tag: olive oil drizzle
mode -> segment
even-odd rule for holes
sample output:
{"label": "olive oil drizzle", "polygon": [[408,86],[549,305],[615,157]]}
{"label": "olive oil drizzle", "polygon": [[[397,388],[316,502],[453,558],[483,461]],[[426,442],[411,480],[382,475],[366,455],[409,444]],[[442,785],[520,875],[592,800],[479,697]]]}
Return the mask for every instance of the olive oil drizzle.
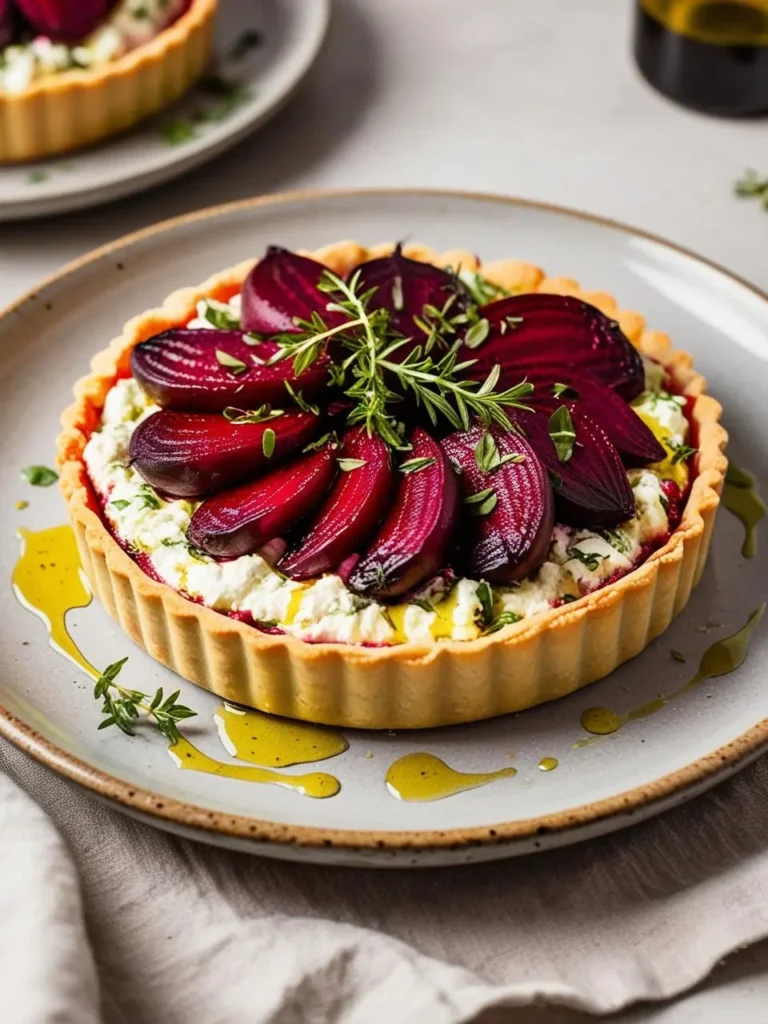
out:
{"label": "olive oil drizzle", "polygon": [[84,580],[73,529],[67,524],[38,531],[19,528],[16,535],[22,540],[22,551],[13,571],[12,584],[15,595],[22,605],[42,620],[47,629],[50,646],[95,679],[101,674],[83,655],[72,639],[66,627],[67,611],[86,607],[92,602],[92,595]]}
{"label": "olive oil drizzle", "polygon": [[326,729],[280,718],[252,710],[241,709],[224,703],[214,711],[214,718],[222,744],[232,756],[262,767],[277,768],[326,760],[345,752],[349,746],[348,741],[339,733]]}
{"label": "olive oil drizzle", "polygon": [[548,756],[542,758],[539,762],[537,767],[542,772],[547,773],[553,771],[558,767],[559,763],[558,759],[554,757]]}
{"label": "olive oil drizzle", "polygon": [[412,753],[397,759],[387,771],[386,782],[389,792],[398,799],[408,802],[423,802],[441,799],[463,792],[481,787],[503,778],[512,777],[518,773],[515,768],[509,767],[486,773],[466,773],[455,770],[435,755],[424,753]]}
{"label": "olive oil drizzle", "polygon": [[265,784],[272,784],[297,791],[304,796],[315,798],[326,798],[336,795],[341,789],[338,779],[328,773],[316,772],[303,775],[290,775],[265,768],[221,762],[209,756],[197,748],[187,738],[183,737],[169,747],[169,753],[180,769],[191,770],[220,777]]}
{"label": "olive oil drizzle", "polygon": [[[266,767],[221,762],[203,752],[184,737],[169,746],[169,754],[180,768],[232,779],[283,786],[313,798],[328,798],[340,792],[340,782],[332,775],[320,772],[298,775],[283,774],[270,768],[322,760],[347,750],[348,743],[340,734],[251,712],[242,712],[223,704],[215,714],[223,744],[231,755]],[[84,579],[73,530],[68,524],[37,531],[20,528],[18,532],[23,548],[12,575],[13,590],[20,603],[45,623],[51,647],[75,664],[95,681],[102,675],[85,657],[66,629],[66,616],[69,610],[90,606],[92,595]]]}
{"label": "olive oil drizzle", "polygon": [[[605,707],[586,708],[581,717],[582,728],[594,736],[601,736],[613,734],[630,722],[644,719],[656,713],[673,700],[696,688],[704,681],[729,674],[739,668],[746,658],[752,634],[764,615],[767,604],[763,603],[752,612],[744,626],[737,633],[716,642],[703,653],[697,673],[683,686],[627,712],[619,713]],[[580,741],[576,746],[587,745],[588,741]]]}
{"label": "olive oil drizzle", "polygon": [[723,492],[723,503],[726,509],[739,519],[743,523],[745,534],[741,552],[743,557],[750,559],[754,558],[757,552],[757,526],[768,513],[768,507],[757,489],[755,477],[749,472],[730,462]]}

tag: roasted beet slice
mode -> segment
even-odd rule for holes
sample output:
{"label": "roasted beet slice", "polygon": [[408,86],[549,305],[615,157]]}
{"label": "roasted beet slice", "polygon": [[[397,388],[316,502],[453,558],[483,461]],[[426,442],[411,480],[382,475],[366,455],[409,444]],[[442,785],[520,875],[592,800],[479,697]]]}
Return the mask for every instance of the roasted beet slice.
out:
{"label": "roasted beet slice", "polygon": [[555,491],[558,520],[570,525],[594,528],[614,526],[632,517],[636,511],[633,493],[619,454],[600,426],[575,403],[567,403],[577,439],[570,458],[565,463],[560,460],[549,433],[547,415],[540,412],[514,412],[514,419],[522,428],[529,442],[550,474]]}
{"label": "roasted beet slice", "polygon": [[339,455],[341,472],[329,495],[303,538],[281,561],[278,569],[293,579],[304,580],[336,570],[365,543],[389,507],[395,472],[389,447],[376,435],[369,437],[363,429],[355,428],[344,435]]}
{"label": "roasted beet slice", "polygon": [[206,500],[192,516],[187,536],[195,546],[215,557],[236,557],[256,551],[274,539],[285,537],[297,523],[320,503],[331,486],[338,469],[336,460],[337,448],[329,443],[320,450],[303,455],[255,481],[221,493]]}
{"label": "roasted beet slice", "polygon": [[144,420],[133,433],[130,446],[131,463],[148,483],[162,493],[177,498],[198,498],[257,476],[287,454],[306,444],[316,432],[319,421],[312,413],[290,412],[264,423],[234,423],[219,415],[162,410]]}
{"label": "roasted beet slice", "polygon": [[[566,399],[571,401],[600,425],[628,465],[641,465],[662,461],[667,453],[649,428],[631,407],[614,391],[589,373],[574,371],[568,367],[560,368],[545,367],[529,374],[528,378],[535,387],[534,392],[527,400],[530,405],[550,413]],[[559,373],[555,383],[569,385],[570,390],[557,397],[553,389],[553,373]]]}
{"label": "roasted beet slice", "polygon": [[249,345],[240,331],[204,329],[171,329],[141,343],[132,351],[131,373],[149,396],[162,407],[193,412],[219,412],[229,406],[252,410],[268,402],[281,408],[292,401],[286,389],[286,381],[296,392],[301,391],[306,395],[317,393],[327,382],[329,359],[324,355],[297,377],[290,360],[284,360],[269,366],[268,359],[277,350],[273,343]]}
{"label": "roasted beet slice", "polygon": [[0,0],[0,48],[3,48],[11,43],[14,39],[16,28],[16,19],[15,12],[9,0]]}
{"label": "roasted beet slice", "polygon": [[[533,572],[545,558],[551,541],[554,519],[554,503],[551,484],[545,469],[528,440],[519,434],[492,428],[490,435],[495,445],[496,457],[490,461],[482,456],[485,427],[479,426],[449,435],[442,443],[445,452],[459,469],[465,509],[470,513],[473,527],[463,548],[466,553],[467,567],[473,576],[497,583],[511,583]],[[502,462],[508,455],[519,461]],[[496,461],[496,468],[480,468]]]}
{"label": "roasted beet slice", "polygon": [[106,16],[111,5],[111,0],[33,0],[15,0],[15,4],[34,31],[55,40],[70,43],[78,43],[85,39]]}
{"label": "roasted beet slice", "polygon": [[[370,309],[386,308],[391,312],[391,326],[405,337],[423,343],[428,336],[417,322],[416,318],[429,325],[431,318],[428,306],[443,312],[448,319],[462,313],[470,303],[470,295],[457,277],[433,265],[410,259],[402,255],[402,246],[398,244],[392,254],[361,263],[351,274],[360,273],[360,290],[364,293],[376,289],[370,300]],[[407,351],[407,346],[403,346],[398,352]]]}
{"label": "roasted beet slice", "polygon": [[481,380],[498,363],[501,367],[500,386],[510,386],[545,366],[563,372],[564,368],[587,371],[629,401],[643,390],[645,377],[641,356],[624,335],[619,326],[594,307],[576,298],[547,294],[527,293],[502,299],[483,307],[481,312],[491,327],[488,336],[480,346],[460,355],[479,360],[469,373]]}
{"label": "roasted beet slice", "polygon": [[332,298],[319,290],[318,285],[327,268],[318,262],[276,246],[270,246],[262,260],[255,265],[243,285],[241,322],[244,330],[266,335],[300,331],[296,320],[310,320],[313,312],[318,312],[329,327],[342,321],[343,317],[337,312],[329,312],[326,308]]}
{"label": "roasted beet slice", "polygon": [[374,542],[351,574],[348,585],[359,593],[378,598],[398,597],[430,579],[444,566],[446,552],[458,517],[459,505],[459,487],[455,472],[440,445],[421,428],[416,428],[411,435],[412,448],[402,469],[402,478],[388,515]]}

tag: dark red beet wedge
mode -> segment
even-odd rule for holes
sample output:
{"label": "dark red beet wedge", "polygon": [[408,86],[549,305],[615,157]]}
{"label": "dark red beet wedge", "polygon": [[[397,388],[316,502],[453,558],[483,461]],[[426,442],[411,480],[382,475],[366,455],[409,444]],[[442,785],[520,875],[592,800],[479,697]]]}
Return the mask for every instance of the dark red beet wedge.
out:
{"label": "dark red beet wedge", "polygon": [[151,398],[165,408],[199,412],[219,412],[229,406],[251,410],[269,402],[279,408],[292,403],[285,386],[286,382],[306,395],[315,394],[326,385],[329,361],[324,355],[297,377],[289,359],[270,365],[266,362],[277,349],[273,343],[248,345],[240,331],[204,329],[171,329],[136,346],[131,357],[131,373]]}
{"label": "dark red beet wedge", "polygon": [[[558,369],[545,367],[530,374],[528,378],[535,387],[535,391],[526,402],[532,406],[543,410],[550,414],[565,400],[572,401],[600,425],[628,465],[642,465],[657,462],[667,457],[665,451],[650,429],[630,406],[616,393],[589,373],[574,371],[567,367]],[[567,384],[574,389],[575,397],[566,392],[560,397],[555,397],[553,390],[553,373],[558,373],[557,382]]]}
{"label": "dark red beet wedge", "polygon": [[0,48],[3,48],[11,43],[14,39],[16,28],[16,19],[15,12],[9,0],[0,0]]}
{"label": "dark red beet wedge", "polygon": [[550,474],[555,491],[558,520],[574,526],[595,528],[614,526],[632,517],[636,511],[633,493],[619,454],[600,426],[573,403],[566,403],[570,411],[576,435],[576,443],[569,461],[561,462],[549,434],[547,415],[540,412],[515,412],[514,419],[522,427],[529,442]]}
{"label": "dark red beet wedge", "polygon": [[326,307],[331,298],[317,288],[326,268],[316,261],[276,246],[269,246],[264,258],[253,268],[243,285],[241,322],[245,331],[268,335],[298,331],[296,320],[309,320],[313,312],[318,312],[329,327],[341,321],[340,314],[327,311]]}
{"label": "dark red beet wedge", "polygon": [[[427,322],[430,318],[426,306],[442,311],[451,300],[445,315],[450,319],[465,310],[470,300],[469,293],[456,277],[435,266],[406,258],[399,243],[392,254],[360,264],[352,273],[360,272],[360,288],[363,293],[375,288],[375,292],[370,301],[370,309],[386,308],[392,313],[391,322],[394,329],[405,337],[423,343],[427,336],[414,318]],[[407,351],[406,345],[398,353]]]}
{"label": "dark red beet wedge", "polygon": [[[441,442],[445,452],[459,468],[465,509],[474,513],[470,518],[474,529],[468,535],[464,551],[468,552],[468,569],[475,577],[498,583],[511,583],[534,571],[544,559],[548,551],[554,524],[554,503],[551,485],[547,473],[528,440],[520,435],[491,428],[500,458],[509,455],[523,457],[521,462],[509,462],[489,472],[479,469],[476,453],[486,430],[478,425],[468,431],[451,434]],[[471,500],[487,493],[483,501]]]}
{"label": "dark red beet wedge", "polygon": [[75,2],[63,0],[15,0],[16,6],[34,31],[55,40],[74,44],[84,40],[106,16],[111,5],[110,0],[79,0]]}
{"label": "dark red beet wedge", "polygon": [[432,460],[431,464],[403,475],[388,515],[373,544],[356,566],[349,579],[350,588],[364,595],[379,598],[399,597],[435,576],[445,564],[446,552],[458,517],[460,494],[455,472],[440,445],[421,428],[416,428],[411,435],[412,450],[407,457],[407,463],[415,459]]}
{"label": "dark red beet wedge", "polygon": [[468,372],[482,380],[497,363],[502,369],[499,386],[510,386],[546,366],[563,372],[565,368],[587,371],[616,391],[628,402],[637,396],[644,388],[644,370],[641,356],[624,335],[617,324],[595,308],[573,297],[532,293],[503,298],[482,308],[481,313],[490,323],[490,334],[480,346],[461,354],[461,358],[478,358],[478,363]]}
{"label": "dark red beet wedge", "polygon": [[377,436],[368,437],[364,430],[356,428],[344,434],[341,450],[337,452],[339,459],[365,463],[353,469],[349,461],[342,461],[340,474],[329,495],[303,538],[284,558],[279,565],[280,572],[296,580],[306,580],[335,570],[363,546],[389,507],[395,472],[389,447]]}
{"label": "dark red beet wedge", "polygon": [[320,503],[332,484],[338,470],[336,447],[328,444],[320,450],[303,455],[255,481],[216,495],[204,501],[192,517],[187,535],[193,545],[215,557],[231,558],[255,552],[274,539],[284,537],[310,512]]}
{"label": "dark red beet wedge", "polygon": [[[133,433],[130,446],[131,463],[148,483],[162,493],[177,498],[198,498],[257,476],[286,455],[307,443],[316,432],[319,418],[308,412],[289,412],[268,422],[236,424],[219,415],[162,410],[143,421]],[[269,429],[275,435],[272,456],[267,456],[270,446],[264,435]]]}

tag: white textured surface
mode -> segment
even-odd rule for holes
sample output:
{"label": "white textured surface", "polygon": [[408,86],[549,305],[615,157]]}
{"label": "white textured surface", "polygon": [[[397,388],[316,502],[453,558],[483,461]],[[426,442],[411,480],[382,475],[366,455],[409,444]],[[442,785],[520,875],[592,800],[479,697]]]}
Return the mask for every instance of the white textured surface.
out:
{"label": "white textured surface", "polygon": [[[768,135],[762,122],[720,122],[678,109],[650,91],[640,80],[629,58],[629,0],[480,0],[353,0],[338,0],[328,48],[299,97],[272,125],[232,153],[183,181],[117,205],[44,223],[0,226],[0,302],[10,301],[68,260],[120,234],[203,205],[288,188],[376,185],[429,185],[513,193],[575,206],[627,221],[686,245],[768,288],[768,215],[731,197],[732,181],[750,164],[768,173]],[[719,988],[717,976],[704,990],[663,1011],[640,1010],[623,1018],[628,1021],[655,1020],[677,1024],[689,1021],[758,1020],[765,1012],[766,954],[742,953]],[[541,1021],[562,1019],[542,1013]]]}

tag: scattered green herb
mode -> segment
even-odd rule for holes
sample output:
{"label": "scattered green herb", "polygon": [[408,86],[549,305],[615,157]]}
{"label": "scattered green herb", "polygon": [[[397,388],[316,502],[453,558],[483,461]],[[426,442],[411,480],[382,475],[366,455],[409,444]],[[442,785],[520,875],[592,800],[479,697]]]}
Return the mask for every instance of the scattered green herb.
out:
{"label": "scattered green herb", "polygon": [[522,621],[523,616],[517,613],[510,611],[503,611],[493,619],[484,631],[482,635],[489,635],[499,631],[505,627]]}
{"label": "scattered green herb", "polygon": [[27,177],[27,181],[31,184],[40,184],[49,180],[50,176],[50,172],[41,169],[30,171]]}
{"label": "scattered green herb", "polygon": [[316,415],[320,415],[320,410],[319,406],[311,403],[304,398],[302,391],[296,392],[289,381],[285,380],[285,387],[291,397],[295,403],[302,411]]}
{"label": "scattered green herb", "polygon": [[45,466],[37,465],[31,465],[22,470],[22,476],[28,483],[34,486],[48,487],[55,483],[58,479],[58,475],[56,471]]}
{"label": "scattered green herb", "polygon": [[698,452],[698,449],[690,446],[682,442],[676,442],[670,438],[666,438],[666,443],[673,451],[672,460],[672,464],[675,465],[686,462]]}
{"label": "scattered green herb", "polygon": [[673,659],[681,663],[686,663],[686,658],[679,650],[671,649],[670,653]]}
{"label": "scattered green herb", "polygon": [[493,488],[488,488],[464,499],[464,503],[470,506],[470,510],[474,515],[483,516],[490,514],[496,507],[498,503],[498,498]]}
{"label": "scattered green herb", "polygon": [[404,309],[404,299],[402,281],[402,277],[397,273],[392,288],[392,297],[393,307],[395,311],[399,312]]}
{"label": "scattered green herb", "polygon": [[142,484],[139,489],[139,494],[135,500],[139,502],[140,509],[148,509],[157,510],[161,508],[161,502],[154,490],[148,484]]}
{"label": "scattered green herb", "polygon": [[409,603],[414,605],[418,607],[425,612],[432,613],[434,609],[433,605],[426,599],[413,598]]}
{"label": "scattered green herb", "polygon": [[240,322],[238,318],[228,309],[221,309],[207,302],[204,317],[205,320],[218,329],[225,330],[235,330],[239,328]]}
{"label": "scattered green herb", "polygon": [[350,458],[338,458],[337,462],[341,470],[345,472],[349,472],[363,467],[368,464],[366,460]]}
{"label": "scattered green herb", "polygon": [[493,594],[491,588],[486,581],[482,581],[476,589],[476,595],[481,604],[480,622],[483,627],[489,626],[493,619]]}
{"label": "scattered green herb", "polygon": [[262,440],[262,446],[263,452],[266,458],[271,458],[275,450],[276,438],[275,431],[271,428],[267,428],[264,432]]}
{"label": "scattered green herb", "polygon": [[508,453],[503,456],[500,455],[496,442],[492,434],[486,431],[479,440],[474,450],[475,460],[478,467],[482,472],[490,473],[509,463],[521,463],[525,461],[525,456],[518,453]]}
{"label": "scattered green herb", "polygon": [[108,503],[119,511],[123,511],[131,505],[131,501],[126,499],[118,499]]}
{"label": "scattered green herb", "polygon": [[176,119],[176,120],[165,123],[160,130],[162,136],[168,145],[175,146],[184,144],[196,138],[197,133],[193,123],[185,119]]}
{"label": "scattered green herb", "polygon": [[178,703],[180,691],[176,691],[166,698],[162,688],[158,689],[153,697],[142,692],[121,687],[116,681],[128,658],[125,658],[108,666],[95,684],[94,697],[102,702],[102,712],[105,717],[99,725],[99,730],[115,726],[129,736],[135,735],[135,727],[143,713],[172,744],[181,738],[178,727],[180,721],[196,716],[196,712]]}
{"label": "scattered green herb", "polygon": [[217,349],[215,353],[219,365],[228,370],[236,376],[248,371],[249,368],[245,362],[221,349]]}
{"label": "scattered green herb", "polygon": [[742,178],[737,180],[734,185],[734,192],[737,197],[742,198],[753,198],[760,199],[764,209],[768,210],[768,177],[763,178],[753,169],[748,169],[745,173]]}
{"label": "scattered green herb", "polygon": [[252,51],[261,47],[264,42],[264,36],[260,31],[253,29],[249,29],[242,32],[227,54],[229,60],[237,62],[241,61],[247,57]]}
{"label": "scattered green herb", "polygon": [[574,559],[585,565],[589,571],[594,572],[598,570],[601,562],[605,560],[608,556],[604,554],[600,554],[596,552],[586,552],[577,547],[571,547],[568,552],[569,558]]}
{"label": "scattered green herb", "polygon": [[474,301],[481,306],[511,294],[506,289],[487,280],[478,271],[460,271],[459,278],[470,293]]}
{"label": "scattered green herb", "polygon": [[335,433],[330,432],[323,435],[314,441],[307,444],[303,450],[303,453],[307,453],[321,449],[327,444],[331,443],[335,446],[339,443]]}
{"label": "scattered green herb", "polygon": [[268,422],[284,415],[284,410],[274,409],[267,403],[254,410],[245,410],[230,406],[225,408],[222,415],[228,420],[234,424],[243,424],[250,423],[255,424]]}
{"label": "scattered green herb", "polygon": [[600,536],[604,538],[613,548],[623,554],[628,554],[631,549],[631,541],[623,534],[619,530],[603,529],[598,531]]}
{"label": "scattered green herb", "polygon": [[435,457],[422,457],[420,458],[414,458],[402,463],[399,468],[401,472],[407,475],[419,472],[430,467],[436,463]]}
{"label": "scattered green herb", "polygon": [[487,338],[490,332],[490,323],[486,318],[482,318],[472,325],[467,332],[464,341],[467,348],[474,349],[480,346]]}
{"label": "scattered green herb", "polygon": [[579,397],[578,391],[568,384],[557,382],[554,383],[552,388],[554,397],[558,399],[562,397],[577,398]]}
{"label": "scattered green herb", "polygon": [[566,462],[571,458],[576,438],[573,422],[569,411],[566,406],[561,406],[550,416],[548,429],[560,462]]}

